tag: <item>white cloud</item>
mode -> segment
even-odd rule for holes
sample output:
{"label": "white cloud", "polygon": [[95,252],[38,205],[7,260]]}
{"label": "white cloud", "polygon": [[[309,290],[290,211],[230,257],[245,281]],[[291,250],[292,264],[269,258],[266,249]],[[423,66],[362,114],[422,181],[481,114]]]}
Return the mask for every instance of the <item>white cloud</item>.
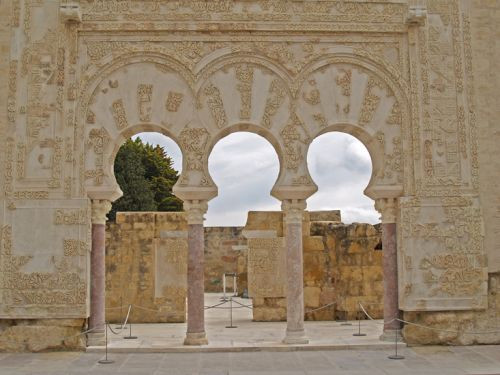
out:
{"label": "white cloud", "polygon": [[[219,189],[219,195],[209,202],[206,226],[241,226],[245,225],[248,210],[280,210],[280,202],[269,195],[278,176],[279,170],[279,161],[274,149],[263,137],[250,133],[234,133],[220,140],[213,149],[209,159],[209,168],[211,175]],[[311,175],[318,186],[319,191],[307,200],[309,210],[341,209],[343,222],[364,222],[375,223],[379,222],[379,215],[374,209],[372,200],[363,194],[371,175],[371,160],[368,152],[362,143],[353,137],[342,133],[329,133],[316,138],[310,146],[307,159]],[[158,133],[143,133],[138,135],[145,141],[163,146],[174,161],[174,167],[180,171],[182,164],[182,157],[179,147],[170,139]]]}

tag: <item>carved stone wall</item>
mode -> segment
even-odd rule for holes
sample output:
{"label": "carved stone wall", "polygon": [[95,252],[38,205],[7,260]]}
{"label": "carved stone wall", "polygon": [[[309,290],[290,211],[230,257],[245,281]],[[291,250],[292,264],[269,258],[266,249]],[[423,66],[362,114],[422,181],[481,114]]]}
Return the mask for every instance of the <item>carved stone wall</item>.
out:
{"label": "carved stone wall", "polygon": [[500,115],[500,97],[498,93],[500,82],[497,65],[500,60],[500,46],[492,41],[497,40],[500,36],[500,31],[496,25],[500,23],[499,5],[494,3],[486,4],[476,1],[472,1],[470,7],[470,17],[465,19],[470,30],[470,38],[465,41],[471,44],[472,62],[472,70],[476,84],[474,93],[477,112],[479,151],[481,208],[484,216],[485,232],[485,247],[487,251],[489,272],[500,272],[500,253],[497,248],[500,240],[500,197],[498,193],[497,182],[500,178],[500,160],[497,156],[500,131],[498,124],[498,119]]}
{"label": "carved stone wall", "polygon": [[[208,157],[215,143],[229,133],[246,130],[262,135],[275,147],[282,168],[271,194],[279,199],[306,199],[317,190],[307,168],[307,149],[316,136],[329,131],[344,131],[360,139],[370,152],[374,172],[365,193],[372,198],[398,198],[400,306],[404,311],[484,311],[488,304],[488,273],[499,271],[498,242],[499,224],[497,183],[499,170],[496,158],[498,105],[497,47],[499,3],[458,0],[339,1],[253,1],[243,0],[181,1],[79,0],[80,12],[74,12],[52,0],[13,0],[0,3],[0,127],[0,230],[0,268],[6,275],[0,282],[0,318],[85,318],[88,314],[88,250],[89,215],[68,224],[64,219],[88,208],[88,198],[115,200],[121,193],[113,174],[113,159],[125,138],[142,131],[160,131],[178,142],[184,156],[182,173],[174,192],[182,199],[209,200],[218,194],[208,170]],[[452,280],[470,280],[470,286],[448,287]],[[63,224],[56,223],[57,212],[62,210]],[[28,239],[37,236],[36,246]]]}

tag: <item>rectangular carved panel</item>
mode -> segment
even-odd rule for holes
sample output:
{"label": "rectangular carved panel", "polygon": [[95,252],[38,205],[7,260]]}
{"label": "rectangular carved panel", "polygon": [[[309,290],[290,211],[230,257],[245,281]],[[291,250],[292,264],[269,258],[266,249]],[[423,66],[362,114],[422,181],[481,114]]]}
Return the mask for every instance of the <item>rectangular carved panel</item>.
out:
{"label": "rectangular carved panel", "polygon": [[406,311],[428,311],[482,309],[487,307],[487,260],[483,246],[484,237],[482,216],[478,199],[474,197],[445,197],[424,199],[412,198],[403,198],[400,231],[399,267],[400,271],[400,307]]}
{"label": "rectangular carved panel", "polygon": [[89,207],[87,198],[78,200],[56,200],[18,201],[14,210],[8,211],[7,218],[1,230],[0,275],[0,318],[82,318],[87,316],[88,262],[90,254],[90,245]]}
{"label": "rectangular carved panel", "polygon": [[252,297],[285,297],[286,289],[285,290],[286,280],[286,262],[284,244],[283,238],[248,238],[248,281],[249,295]]}

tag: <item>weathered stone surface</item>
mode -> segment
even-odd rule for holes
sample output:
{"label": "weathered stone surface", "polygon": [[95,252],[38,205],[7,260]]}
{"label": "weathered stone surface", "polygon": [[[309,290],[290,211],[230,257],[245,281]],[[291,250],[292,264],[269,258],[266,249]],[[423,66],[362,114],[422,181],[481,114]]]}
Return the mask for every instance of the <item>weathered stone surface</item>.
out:
{"label": "weathered stone surface", "polygon": [[187,269],[187,224],[184,213],[118,213],[116,223],[108,223],[107,228],[106,271],[106,320],[113,322],[122,322],[126,316],[129,304],[133,305],[130,320],[137,323],[158,322],[184,322],[186,317]]}
{"label": "weathered stone surface", "polygon": [[[359,302],[363,303],[366,310],[375,318],[382,318],[383,309],[382,252],[374,249],[380,244],[381,236],[379,226],[356,223],[349,225],[336,222],[310,221],[309,226],[311,232],[303,237],[303,276],[306,319],[313,320],[332,320],[338,318],[356,319],[359,309]],[[265,295],[254,290],[255,295],[250,294],[254,299],[254,320],[264,321],[268,320],[282,320],[286,318],[286,309],[277,306],[276,301],[286,297],[283,281],[276,277],[267,277],[262,287],[267,291]],[[269,266],[268,258],[265,257],[265,249],[256,259],[263,258],[265,266]],[[259,213],[260,223],[268,223],[264,213]],[[265,225],[258,226],[252,222],[252,228],[264,231]],[[326,308],[309,313],[306,312],[326,305],[332,305]],[[249,267],[249,279],[254,278],[253,269]],[[303,218],[306,222],[311,216],[306,213]],[[276,274],[271,271],[277,266],[270,266],[269,274]],[[324,219],[319,213],[315,213],[319,218]],[[253,247],[249,241],[250,252]]]}
{"label": "weathered stone surface", "polygon": [[[489,277],[488,308],[484,311],[444,312],[404,312],[404,320],[420,325],[405,324],[403,331],[404,338],[408,345],[462,345],[485,344],[500,344],[500,339],[498,336],[498,317],[500,314],[500,273],[491,273]],[[428,327],[423,329],[421,326]]]}
{"label": "weathered stone surface", "polygon": [[[222,277],[223,273],[234,273],[238,274],[237,287],[239,294],[243,293],[243,291],[248,289],[246,281],[246,269],[243,269],[237,264],[246,258],[246,241],[241,232],[243,228],[235,227],[205,227],[205,292],[222,292],[223,288],[223,282]],[[228,277],[227,280],[227,291],[233,291],[233,279]]]}
{"label": "weathered stone surface", "polygon": [[86,345],[86,336],[81,334],[85,321],[84,319],[42,319],[38,320],[4,320],[0,321],[0,352],[38,352],[56,350],[84,350]]}

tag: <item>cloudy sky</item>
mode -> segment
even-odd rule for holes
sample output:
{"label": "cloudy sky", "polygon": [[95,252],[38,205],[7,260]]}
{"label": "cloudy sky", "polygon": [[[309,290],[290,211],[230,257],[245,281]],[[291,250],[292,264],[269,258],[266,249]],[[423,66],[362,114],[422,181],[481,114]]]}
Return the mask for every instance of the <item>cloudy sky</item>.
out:
{"label": "cloudy sky", "polygon": [[[265,139],[255,134],[242,132],[229,135],[217,143],[209,159],[209,170],[219,189],[219,196],[209,202],[209,208],[206,218],[205,226],[244,226],[248,210],[280,210],[280,202],[269,195],[279,173],[279,161],[274,149]],[[340,209],[344,223],[357,222],[375,223],[379,222],[379,215],[374,209],[372,200],[363,194],[371,176],[371,161],[367,150],[359,141],[348,135],[340,133],[328,133],[315,139],[310,148],[308,155],[308,163],[311,175],[320,190],[307,200],[308,210],[319,210]],[[172,140],[158,133],[143,133],[139,135],[146,142],[162,145],[174,161],[174,168],[180,171],[182,166],[182,156],[179,148]]]}

